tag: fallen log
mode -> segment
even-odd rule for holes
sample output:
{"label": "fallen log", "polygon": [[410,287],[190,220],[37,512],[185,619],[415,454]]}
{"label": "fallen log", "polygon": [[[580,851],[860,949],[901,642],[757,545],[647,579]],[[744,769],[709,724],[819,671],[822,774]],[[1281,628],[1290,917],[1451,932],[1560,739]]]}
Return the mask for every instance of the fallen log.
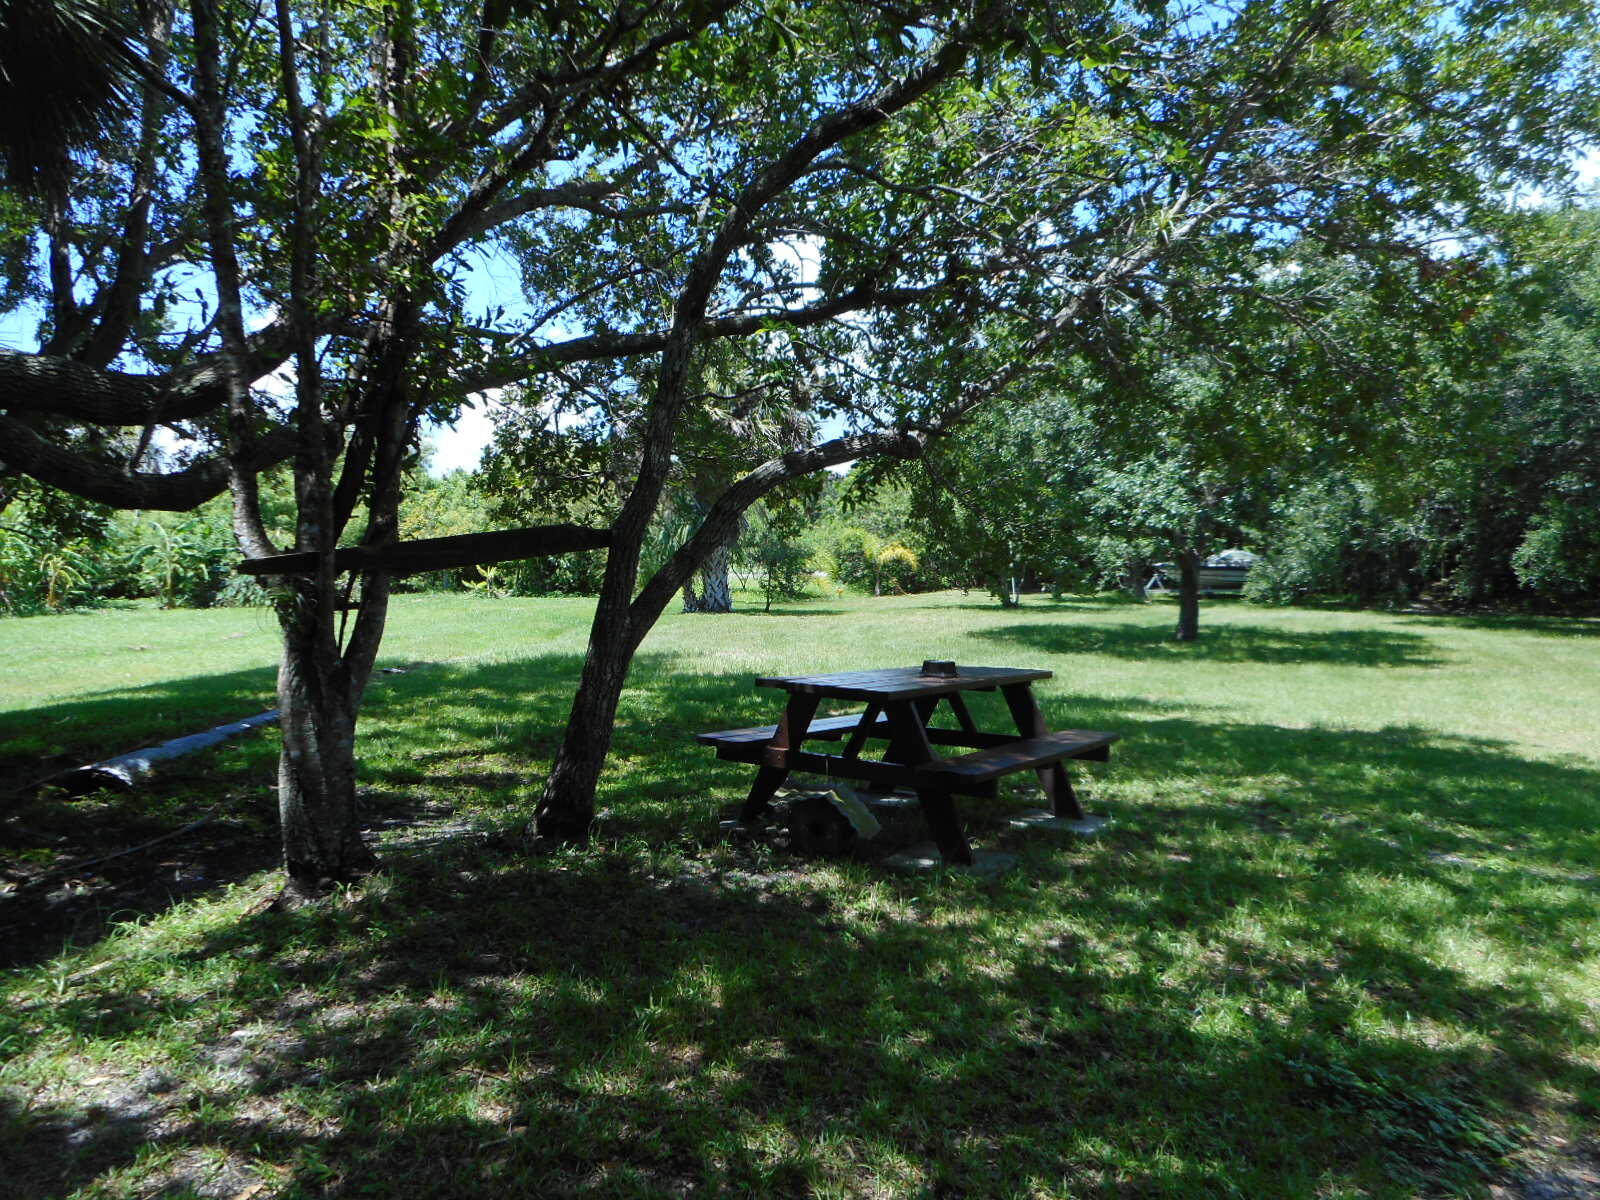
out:
{"label": "fallen log", "polygon": [[42,782],[63,788],[69,796],[78,797],[102,788],[128,790],[154,771],[155,764],[215,745],[244,732],[277,722],[280,713],[273,709],[239,721],[217,726],[208,730],[173,739],[155,746],[134,751],[74,769]]}

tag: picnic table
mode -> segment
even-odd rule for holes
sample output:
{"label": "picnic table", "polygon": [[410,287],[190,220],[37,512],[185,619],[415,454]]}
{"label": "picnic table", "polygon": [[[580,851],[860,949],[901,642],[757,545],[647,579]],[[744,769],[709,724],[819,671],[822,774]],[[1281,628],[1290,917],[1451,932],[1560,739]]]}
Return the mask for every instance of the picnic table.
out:
{"label": "picnic table", "polygon": [[[698,742],[715,746],[719,758],[757,765],[758,771],[740,813],[740,822],[756,821],[793,770],[863,783],[877,791],[913,790],[945,863],[970,864],[973,856],[953,800],[954,795],[994,796],[1001,777],[1033,768],[1055,814],[1080,820],[1085,817],[1063,763],[1071,759],[1106,761],[1117,733],[1079,730],[1050,731],[1031,688],[1034,682],[1052,677],[1049,670],[926,662],[922,668],[894,668],[805,676],[761,677],[755,685],[789,692],[786,708],[777,724],[697,734]],[[1000,690],[1015,728],[1013,732],[980,730],[961,693]],[[858,701],[866,705],[862,712],[816,718],[823,700]],[[807,741],[847,741],[839,754],[820,753],[804,748]],[[957,729],[930,724],[942,703],[954,713]],[[869,739],[887,742],[879,759],[860,755]],[[939,757],[933,746],[971,749],[956,757]]]}

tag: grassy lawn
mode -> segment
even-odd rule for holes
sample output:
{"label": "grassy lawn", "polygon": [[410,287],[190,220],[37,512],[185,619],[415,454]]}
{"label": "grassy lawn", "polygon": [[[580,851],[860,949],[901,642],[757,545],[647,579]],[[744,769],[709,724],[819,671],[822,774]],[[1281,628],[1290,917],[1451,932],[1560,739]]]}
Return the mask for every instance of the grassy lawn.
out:
{"label": "grassy lawn", "polygon": [[[261,912],[270,872],[174,888],[182,898],[120,923],[99,917],[0,978],[0,1196],[440,1195],[1374,1196],[1532,1194],[1551,1164],[1569,1164],[1600,1113],[1600,621],[1204,608],[1201,644],[1170,643],[1171,606],[1035,599],[1007,613],[974,594],[823,600],[773,613],[667,617],[644,645],[624,700],[592,847],[530,860],[517,840],[559,737],[584,644],[587,602],[400,597],[386,651],[361,733],[364,798],[385,842],[385,872],[312,912]],[[1016,852],[1018,867],[993,881],[950,872],[905,878],[853,860],[807,860],[718,842],[716,819],[742,795],[750,771],[692,744],[693,731],[773,719],[779,697],[750,687],[752,675],[914,664],[927,657],[1053,669],[1040,695],[1051,724],[1122,731],[1111,764],[1078,771],[1087,808],[1115,819],[1098,839],[1007,830],[999,818],[1024,796],[963,804],[974,842]],[[0,622],[0,767],[20,779],[270,707],[275,633],[264,612],[113,612]],[[211,812],[215,835],[271,860],[273,732],[185,761],[143,792],[0,807],[11,861],[51,869],[63,895],[98,878],[70,864]],[[119,869],[182,874],[193,839],[175,839]]]}

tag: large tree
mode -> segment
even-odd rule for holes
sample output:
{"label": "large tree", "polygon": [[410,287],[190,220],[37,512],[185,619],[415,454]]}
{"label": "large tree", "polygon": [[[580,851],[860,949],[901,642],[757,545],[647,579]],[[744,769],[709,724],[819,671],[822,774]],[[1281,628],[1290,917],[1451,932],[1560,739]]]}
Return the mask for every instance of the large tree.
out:
{"label": "large tree", "polygon": [[[623,359],[648,387],[631,487],[604,538],[614,545],[600,606],[596,654],[572,724],[603,749],[622,674],[640,635],[625,618],[641,544],[661,495],[702,343],[778,325],[816,325],[879,304],[910,304],[940,293],[942,274],[906,282],[874,263],[797,305],[766,260],[778,201],[814,176],[822,156],[861,146],[963,72],[978,48],[1013,35],[1003,13],[954,5],[910,15],[825,4],[791,16],[729,2],[532,11],[521,5],[379,4],[376,15],[280,0],[269,13],[216,0],[194,0],[187,10],[148,5],[144,37],[152,69],[126,139],[80,166],[67,207],[47,228],[44,268],[17,281],[42,314],[39,352],[0,355],[0,420],[6,469],[111,505],[183,509],[230,489],[239,543],[253,559],[284,549],[262,518],[255,478],[268,464],[293,461],[298,509],[288,541],[313,567],[276,577],[285,644],[279,682],[284,738],[280,791],[287,871],[302,891],[363,869],[367,856],[354,824],[354,724],[385,621],[388,572],[364,568],[347,580],[333,551],[342,539],[377,548],[393,542],[403,469],[417,422],[483,387]],[[519,321],[466,311],[461,256],[494,241],[558,250],[534,289],[550,303]],[[652,239],[682,270],[668,288],[644,266]],[[581,532],[550,533],[515,548],[529,555],[585,541]],[[885,189],[869,172],[838,191],[859,206]],[[554,320],[592,330],[547,346]],[[33,237],[24,211],[10,230],[14,247]],[[660,319],[666,323],[621,333],[613,319]],[[293,389],[260,387],[277,371]],[[849,455],[835,445],[815,465]],[[612,269],[636,245],[634,264]]]}

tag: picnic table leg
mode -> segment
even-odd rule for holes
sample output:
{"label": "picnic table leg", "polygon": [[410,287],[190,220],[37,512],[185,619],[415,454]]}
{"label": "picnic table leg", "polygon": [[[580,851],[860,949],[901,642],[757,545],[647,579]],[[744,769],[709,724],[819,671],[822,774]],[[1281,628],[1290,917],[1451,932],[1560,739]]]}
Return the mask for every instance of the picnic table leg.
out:
{"label": "picnic table leg", "polygon": [[[1035,768],[1041,788],[1053,812],[1058,816],[1081,820],[1088,816],[1077,798],[1064,765],[1059,762]],[[1019,733],[1025,738],[1040,737],[1050,732],[1029,683],[1004,685],[1001,690]]]}
{"label": "picnic table leg", "polygon": [[[853,758],[852,747],[858,752],[857,737],[865,741],[868,716],[875,721],[880,712],[886,716],[888,742],[883,755],[884,762],[912,764],[928,761],[933,755],[925,733],[928,720],[937,701],[924,699],[915,701],[896,701],[874,702],[869,705],[866,716],[847,745],[844,756]],[[884,782],[864,782],[856,787],[860,793],[876,796],[891,796],[897,789],[896,783]]]}
{"label": "picnic table leg", "polygon": [[973,865],[973,855],[951,795],[947,790],[919,789],[917,795],[926,821],[946,864]]}
{"label": "picnic table leg", "polygon": [[1087,814],[1078,800],[1063,763],[1058,762],[1039,772],[1041,784],[1056,816],[1079,820],[1087,819]]}
{"label": "picnic table leg", "polygon": [[787,752],[798,747],[803,742],[811,720],[819,704],[819,697],[814,695],[792,694],[772,738],[767,743],[766,761],[762,763],[740,812],[739,821],[744,824],[753,821],[767,809],[776,791],[788,777],[791,769],[783,763]]}
{"label": "picnic table leg", "polygon": [[745,825],[759,818],[768,807],[777,790],[787,778],[789,771],[785,768],[761,766],[739,813],[739,821]]}
{"label": "picnic table leg", "polygon": [[923,698],[915,701],[886,703],[882,706],[888,717],[889,744],[885,752],[885,760],[914,766],[930,761],[934,756],[926,731],[928,723],[938,703],[938,698]]}
{"label": "picnic table leg", "polygon": [[877,701],[868,704],[860,722],[850,736],[842,752],[841,757],[851,759],[858,757],[870,733],[874,731],[877,720],[883,708]]}
{"label": "picnic table leg", "polygon": [[[939,699],[924,699],[913,702],[885,703],[892,741],[884,760],[908,766],[918,766],[932,761],[935,757],[927,733],[927,723]],[[944,789],[919,787],[916,794],[924,817],[945,863],[971,866],[973,857],[951,794]]]}

